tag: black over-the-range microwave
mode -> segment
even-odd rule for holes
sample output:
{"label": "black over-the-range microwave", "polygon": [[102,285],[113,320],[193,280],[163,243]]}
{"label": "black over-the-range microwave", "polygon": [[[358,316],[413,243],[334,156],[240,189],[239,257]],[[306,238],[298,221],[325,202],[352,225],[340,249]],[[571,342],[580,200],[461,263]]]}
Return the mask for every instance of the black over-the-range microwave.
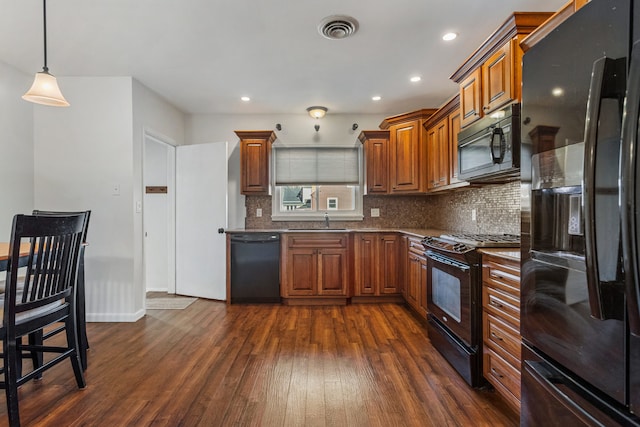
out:
{"label": "black over-the-range microwave", "polygon": [[459,178],[471,182],[479,183],[484,182],[496,182],[513,180],[519,178],[520,154],[520,104],[511,104],[482,118],[459,133],[458,138],[458,156]]}

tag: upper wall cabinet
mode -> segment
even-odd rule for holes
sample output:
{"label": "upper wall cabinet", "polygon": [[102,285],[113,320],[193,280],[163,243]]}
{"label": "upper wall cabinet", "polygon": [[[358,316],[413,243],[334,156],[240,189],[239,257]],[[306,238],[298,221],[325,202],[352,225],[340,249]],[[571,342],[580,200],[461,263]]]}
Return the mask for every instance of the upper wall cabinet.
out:
{"label": "upper wall cabinet", "polygon": [[240,148],[241,194],[248,195],[270,195],[270,161],[271,147],[276,138],[275,134],[272,130],[260,131],[235,131],[236,135],[240,138]]}
{"label": "upper wall cabinet", "polygon": [[424,123],[426,133],[427,155],[427,191],[432,192],[455,188],[468,185],[469,183],[458,179],[457,139],[460,128],[460,118],[459,97],[457,95],[446,103]]}
{"label": "upper wall cabinet", "polygon": [[450,78],[460,85],[460,98],[461,126],[464,127],[508,103],[520,101],[521,69],[522,50],[519,45],[522,39],[550,17],[552,13],[536,12],[515,12],[485,41]]}
{"label": "upper wall cabinet", "polygon": [[367,194],[389,194],[389,130],[373,130],[371,131],[362,131],[358,137],[364,146],[365,162],[365,174]]}
{"label": "upper wall cabinet", "polygon": [[427,157],[426,140],[426,131],[423,126],[424,122],[437,110],[434,109],[424,109],[387,118],[381,123],[380,128],[389,131],[389,194],[417,194],[425,192],[427,179],[426,166]]}

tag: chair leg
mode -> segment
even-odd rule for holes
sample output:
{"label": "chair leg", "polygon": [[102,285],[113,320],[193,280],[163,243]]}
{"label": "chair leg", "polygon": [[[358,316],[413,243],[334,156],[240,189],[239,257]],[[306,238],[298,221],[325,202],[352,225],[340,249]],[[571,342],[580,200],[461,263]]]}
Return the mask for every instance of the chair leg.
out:
{"label": "chair leg", "polygon": [[10,427],[20,427],[20,422],[18,396],[18,388],[17,384],[18,376],[18,361],[21,359],[18,357],[16,341],[6,337],[3,343],[4,359],[5,393],[6,395],[7,411]]}
{"label": "chair leg", "polygon": [[[34,345],[43,346],[43,330],[39,330],[28,335],[28,340],[30,345]],[[43,362],[43,353],[33,350],[29,353],[31,353],[31,357],[34,370],[42,366]],[[42,379],[42,373],[35,378],[37,379]]]}
{"label": "chair leg", "polygon": [[65,321],[66,325],[65,331],[69,347],[73,347],[75,351],[70,357],[72,366],[78,387],[83,389],[86,385],[84,374],[81,363],[78,342],[78,336],[76,332],[75,316],[72,309],[71,314],[70,314]]}

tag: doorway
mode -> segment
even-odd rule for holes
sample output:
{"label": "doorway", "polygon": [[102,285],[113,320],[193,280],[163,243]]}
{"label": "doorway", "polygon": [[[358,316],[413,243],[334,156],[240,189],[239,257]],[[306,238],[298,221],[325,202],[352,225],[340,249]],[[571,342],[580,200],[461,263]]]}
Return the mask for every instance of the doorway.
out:
{"label": "doorway", "polygon": [[172,294],[176,293],[175,270],[176,257],[175,252],[175,148],[168,139],[145,130],[144,134],[143,173],[143,223],[144,237],[143,242],[145,288],[146,292],[166,292]]}

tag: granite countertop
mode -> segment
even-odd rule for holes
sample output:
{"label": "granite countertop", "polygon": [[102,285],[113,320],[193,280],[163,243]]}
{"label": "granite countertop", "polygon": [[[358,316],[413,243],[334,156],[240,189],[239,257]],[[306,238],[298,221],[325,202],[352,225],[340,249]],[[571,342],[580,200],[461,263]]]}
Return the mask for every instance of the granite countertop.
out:
{"label": "granite countertop", "polygon": [[282,229],[230,229],[225,232],[229,234],[248,233],[317,233],[323,233],[370,232],[382,233],[389,232],[398,232],[420,238],[427,236],[438,236],[442,234],[446,234],[447,230],[429,229],[401,228],[403,227],[395,228],[331,228],[327,229],[321,228],[302,228]]}
{"label": "granite countertop", "polygon": [[520,248],[483,248],[478,250],[480,253],[485,254],[492,255],[498,257],[515,261],[520,261],[521,257]]}

